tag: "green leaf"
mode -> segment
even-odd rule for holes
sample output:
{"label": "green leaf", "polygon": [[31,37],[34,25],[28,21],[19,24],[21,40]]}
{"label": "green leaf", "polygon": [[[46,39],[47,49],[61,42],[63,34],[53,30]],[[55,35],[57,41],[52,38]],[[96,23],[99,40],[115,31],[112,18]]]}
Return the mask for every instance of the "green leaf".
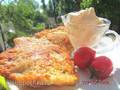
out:
{"label": "green leaf", "polygon": [[0,90],[10,90],[10,88],[9,88],[5,79],[3,76],[0,76]]}

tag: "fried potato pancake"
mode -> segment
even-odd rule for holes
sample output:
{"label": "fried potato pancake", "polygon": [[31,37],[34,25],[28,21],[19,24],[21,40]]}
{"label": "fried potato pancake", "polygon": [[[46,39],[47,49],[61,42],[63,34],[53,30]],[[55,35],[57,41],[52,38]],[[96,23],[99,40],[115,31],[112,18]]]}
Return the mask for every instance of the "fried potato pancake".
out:
{"label": "fried potato pancake", "polygon": [[[8,79],[8,80],[12,81],[17,84],[27,86],[36,87],[34,86],[49,85],[73,85],[77,82],[78,78],[75,70],[73,61],[70,59],[70,55],[68,52],[70,47],[65,46],[65,44],[63,40],[61,42],[60,40],[64,38],[67,38],[66,35],[60,36],[59,35],[55,36],[57,32],[60,34],[65,32],[55,31],[55,30],[52,32],[46,31],[40,32],[42,33],[37,33],[35,37],[23,37],[15,38],[14,41],[15,45],[13,48],[9,49],[8,49],[0,54],[0,75],[2,75]],[[46,33],[41,35],[43,32]],[[58,42],[55,41],[59,40],[58,41]]]}

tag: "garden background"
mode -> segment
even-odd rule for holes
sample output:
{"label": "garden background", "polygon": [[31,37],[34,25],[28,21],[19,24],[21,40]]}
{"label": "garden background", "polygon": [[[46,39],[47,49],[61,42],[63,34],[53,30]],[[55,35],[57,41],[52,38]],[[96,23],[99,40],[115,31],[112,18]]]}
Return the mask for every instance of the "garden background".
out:
{"label": "garden background", "polygon": [[[62,24],[60,16],[63,15],[73,11],[78,11],[82,9],[90,7],[94,7],[96,11],[97,16],[107,18],[112,21],[110,29],[114,30],[120,34],[120,0],[0,0],[0,32],[4,34],[5,34],[5,38],[3,38],[4,45],[5,44],[7,44],[7,48],[9,46],[13,46],[13,38],[20,36],[30,36],[34,34],[34,33],[42,30],[46,28],[52,28],[57,27],[57,26]],[[1,37],[3,37],[3,36],[1,33]],[[1,44],[1,40],[0,42]]]}

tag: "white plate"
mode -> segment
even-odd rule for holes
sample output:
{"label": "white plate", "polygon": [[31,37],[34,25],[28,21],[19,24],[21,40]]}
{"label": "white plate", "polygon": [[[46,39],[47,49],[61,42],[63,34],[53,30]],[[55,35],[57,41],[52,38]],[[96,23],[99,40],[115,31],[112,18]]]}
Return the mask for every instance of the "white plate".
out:
{"label": "white plate", "polygon": [[[116,35],[115,41],[114,38],[112,42],[108,36],[106,38],[106,36],[102,38],[102,41],[100,41],[101,45],[105,45],[101,47],[100,44],[96,49],[98,53],[97,56],[103,55],[107,56],[112,60],[113,64],[114,70],[111,76],[112,77],[110,77],[107,79],[103,81],[100,81],[98,84],[97,81],[89,79],[89,77],[87,71],[85,71],[77,70],[79,71],[80,81],[76,84],[78,85],[72,86],[63,86],[59,87],[61,86],[57,87],[53,86],[48,87],[44,87],[36,89],[30,88],[24,88],[26,87],[19,88],[15,85],[11,83],[8,82],[9,86],[11,89],[12,90],[120,90],[120,54],[119,56],[120,52],[120,42],[119,38],[120,39],[118,34],[114,32]],[[109,38],[110,42],[108,40]]]}

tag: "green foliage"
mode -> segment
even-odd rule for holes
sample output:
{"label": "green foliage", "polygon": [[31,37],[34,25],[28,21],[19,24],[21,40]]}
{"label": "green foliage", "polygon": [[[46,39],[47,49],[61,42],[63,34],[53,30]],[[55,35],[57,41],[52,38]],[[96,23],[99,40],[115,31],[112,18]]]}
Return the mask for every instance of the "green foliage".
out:
{"label": "green foliage", "polygon": [[37,32],[41,30],[45,29],[45,23],[37,23],[35,27],[33,27],[34,32]]}
{"label": "green foliage", "polygon": [[[14,37],[21,36],[26,36],[30,35],[35,32],[33,28],[34,27],[38,26],[37,27],[37,29],[41,29],[44,28],[43,23],[40,27],[39,23],[44,22],[48,21],[47,20],[47,15],[43,13],[39,13],[41,12],[38,10],[37,10],[39,6],[38,3],[37,4],[35,0],[12,0],[14,1],[7,4],[1,4],[0,2],[0,23],[5,24],[3,25],[7,25],[5,26],[8,27],[7,23],[11,22],[13,23],[13,27],[15,27],[15,34],[13,34],[9,32],[7,34],[8,38],[8,42],[11,46],[12,44],[12,40]],[[9,30],[11,27],[10,28],[5,28]]]}
{"label": "green foliage", "polygon": [[[59,20],[60,16],[67,13],[74,11],[80,10],[79,4],[80,2],[80,0],[49,0],[49,5],[48,12],[47,12],[49,16],[51,16],[55,17],[56,23],[61,23],[61,20]],[[51,5],[52,3],[52,7]]]}
{"label": "green foliage", "polygon": [[80,7],[83,9],[88,8],[92,5],[93,1],[94,0],[82,0],[81,4],[80,2]]}
{"label": "green foliage", "polygon": [[53,5],[52,0],[49,0],[47,13],[49,15],[47,16],[54,17],[54,13],[53,15],[54,12],[54,8]]}
{"label": "green foliage", "polygon": [[119,28],[120,30],[120,0],[82,0],[82,2],[80,4],[80,8],[82,9],[90,7],[94,7],[98,16],[108,18],[110,21],[111,19],[112,24],[111,25],[111,29],[115,30],[120,33]]}
{"label": "green foliage", "polygon": [[6,18],[7,6],[4,6],[0,5],[0,13],[1,11],[0,16],[0,20],[1,22],[9,20]]}
{"label": "green foliage", "polygon": [[1,7],[2,7],[0,10],[4,10],[2,8],[4,8],[5,6],[5,11],[2,11],[4,15],[0,15],[3,17],[0,18],[2,22],[2,23],[6,23],[10,21],[13,22],[14,25],[16,30],[18,30],[30,33],[31,32],[27,30],[31,30],[33,22],[33,18],[34,14],[35,11],[33,6],[35,5],[32,4],[32,0],[27,0],[29,2],[26,2],[26,0],[19,0],[17,3],[17,6],[16,3],[12,2],[10,4],[6,5],[1,5]]}
{"label": "green foliage", "polygon": [[0,75],[0,90],[10,90],[10,88],[8,86],[6,81],[4,77]]}
{"label": "green foliage", "polygon": [[45,24],[43,23],[37,23],[36,28],[41,30],[45,28]]}

